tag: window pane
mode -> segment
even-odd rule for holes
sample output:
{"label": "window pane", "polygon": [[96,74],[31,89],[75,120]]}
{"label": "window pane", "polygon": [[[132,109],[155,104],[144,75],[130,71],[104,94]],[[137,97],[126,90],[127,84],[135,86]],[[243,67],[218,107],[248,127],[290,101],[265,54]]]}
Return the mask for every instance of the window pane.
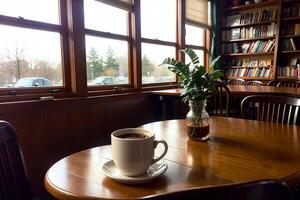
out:
{"label": "window pane", "polygon": [[186,40],[186,44],[191,45],[200,46],[204,46],[204,32],[205,30],[201,28],[195,26],[187,25],[186,23],[185,27],[186,31],[186,35],[185,40]]}
{"label": "window pane", "polygon": [[87,71],[87,75],[88,85],[106,85],[125,84],[129,84],[128,73],[128,44],[126,41],[122,41],[102,38],[90,36],[86,36]]}
{"label": "window pane", "polygon": [[21,17],[25,19],[28,19],[42,22],[46,22],[55,24],[59,24],[59,1],[57,0],[0,0],[0,14],[3,15],[14,17]]}
{"label": "window pane", "polygon": [[[59,86],[63,86],[62,77],[61,48],[60,41],[60,34],[51,32],[5,26],[0,25],[0,87],[30,87],[43,86],[47,87],[52,85]],[[34,84],[39,78],[50,80],[51,84]],[[30,79],[24,79],[30,77]]]}
{"label": "window pane", "polygon": [[171,47],[167,46],[157,45],[142,43],[142,81],[144,84],[147,83],[173,82],[175,82],[176,78],[175,74],[170,71],[167,67],[163,66],[159,66],[163,61],[166,57],[171,57],[175,58],[176,57],[175,52],[175,47]]}
{"label": "window pane", "polygon": [[[197,55],[199,57],[199,61],[200,65],[203,65],[204,67],[204,51],[202,50],[197,50],[193,49],[193,50]],[[185,55],[185,62],[186,64],[191,62],[191,58],[190,60],[189,56]]]}
{"label": "window pane", "polygon": [[85,0],[84,3],[85,27],[89,29],[97,30],[105,32],[109,32],[118,34],[127,35],[127,11],[102,3],[99,2],[94,0]]}
{"label": "window pane", "polygon": [[143,38],[157,39],[167,41],[176,42],[176,0],[141,0],[141,33]]}

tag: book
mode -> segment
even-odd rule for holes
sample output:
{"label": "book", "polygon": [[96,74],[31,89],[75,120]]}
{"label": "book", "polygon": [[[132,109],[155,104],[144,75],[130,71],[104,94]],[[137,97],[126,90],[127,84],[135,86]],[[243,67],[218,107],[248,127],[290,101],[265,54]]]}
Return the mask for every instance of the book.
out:
{"label": "book", "polygon": [[257,67],[258,65],[258,60],[256,59],[250,59],[249,66],[252,67]]}
{"label": "book", "polygon": [[293,38],[290,38],[290,43],[291,41],[292,48],[295,52],[296,49],[297,51],[295,43]]}
{"label": "book", "polygon": [[267,59],[260,59],[259,62],[259,66],[267,66]]}

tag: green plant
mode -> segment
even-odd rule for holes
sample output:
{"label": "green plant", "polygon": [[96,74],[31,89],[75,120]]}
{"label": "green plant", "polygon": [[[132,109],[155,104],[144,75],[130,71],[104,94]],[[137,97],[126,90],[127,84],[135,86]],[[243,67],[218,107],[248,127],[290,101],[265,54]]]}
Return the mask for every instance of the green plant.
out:
{"label": "green plant", "polygon": [[213,92],[215,89],[214,82],[223,76],[223,72],[219,70],[215,70],[215,67],[220,58],[220,56],[213,60],[209,67],[208,71],[206,71],[205,67],[199,64],[199,58],[196,54],[192,49],[187,48],[181,51],[185,52],[184,53],[190,57],[191,63],[185,64],[173,58],[166,58],[160,66],[164,65],[168,66],[169,70],[176,74],[183,89],[181,96],[183,97],[183,101],[186,102],[191,100],[196,101],[204,100],[208,96],[209,92]]}

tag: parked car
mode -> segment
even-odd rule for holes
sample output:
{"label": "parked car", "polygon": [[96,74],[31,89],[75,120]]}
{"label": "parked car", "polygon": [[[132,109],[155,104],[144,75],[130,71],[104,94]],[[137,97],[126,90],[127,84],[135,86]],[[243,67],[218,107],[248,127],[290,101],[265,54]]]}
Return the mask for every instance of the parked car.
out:
{"label": "parked car", "polygon": [[111,85],[115,83],[113,82],[115,82],[113,77],[107,76],[102,76],[95,78],[92,83],[94,85]]}
{"label": "parked car", "polygon": [[48,87],[53,86],[52,82],[49,80],[45,78],[39,77],[25,77],[27,78],[23,78],[19,79],[15,86],[16,87]]}

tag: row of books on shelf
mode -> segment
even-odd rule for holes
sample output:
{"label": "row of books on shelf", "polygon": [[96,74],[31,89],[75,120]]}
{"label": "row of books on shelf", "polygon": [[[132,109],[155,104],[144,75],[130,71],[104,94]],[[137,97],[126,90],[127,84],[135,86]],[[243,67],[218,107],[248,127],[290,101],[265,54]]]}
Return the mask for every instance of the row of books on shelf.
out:
{"label": "row of books on shelf", "polygon": [[253,53],[272,52],[274,49],[275,45],[275,41],[274,39],[272,40],[265,41],[259,40],[253,42],[240,44],[236,43],[224,44],[222,45],[221,50],[222,54],[241,53]]}
{"label": "row of books on shelf", "polygon": [[271,59],[250,59],[246,58],[244,59],[232,59],[223,61],[222,66],[227,67],[241,67],[262,67],[273,66],[273,60]]}
{"label": "row of books on shelf", "polygon": [[276,34],[277,26],[275,23],[271,23],[271,25],[262,26],[254,27],[247,27],[231,29],[231,30],[222,31],[222,40],[226,41],[230,40],[243,39],[249,39],[263,37],[273,36]]}
{"label": "row of books on shelf", "polygon": [[291,17],[295,17],[300,16],[300,8],[298,4],[298,6],[294,5],[296,6],[286,7],[282,8],[282,17],[284,18]]}
{"label": "row of books on shelf", "polygon": [[281,32],[282,35],[300,35],[300,24],[298,23],[294,24],[289,24],[283,25]]}
{"label": "row of books on shelf", "polygon": [[270,68],[241,68],[239,69],[230,69],[226,70],[225,74],[226,76],[243,77],[263,77],[268,78],[272,76],[272,69]]}
{"label": "row of books on shelf", "polygon": [[300,78],[300,64],[295,65],[297,66],[288,66],[278,67],[277,72],[278,76],[289,77],[295,77]]}
{"label": "row of books on shelf", "polygon": [[288,39],[284,39],[280,40],[280,44],[281,50],[286,51],[295,51],[297,50],[297,46],[298,46],[295,42],[294,38],[290,38]]}
{"label": "row of books on shelf", "polygon": [[261,10],[254,12],[245,13],[236,15],[227,16],[223,21],[223,26],[229,27],[238,25],[242,25],[252,23],[262,22],[269,21],[273,21],[277,19],[277,9],[273,8],[275,9],[267,9]]}

